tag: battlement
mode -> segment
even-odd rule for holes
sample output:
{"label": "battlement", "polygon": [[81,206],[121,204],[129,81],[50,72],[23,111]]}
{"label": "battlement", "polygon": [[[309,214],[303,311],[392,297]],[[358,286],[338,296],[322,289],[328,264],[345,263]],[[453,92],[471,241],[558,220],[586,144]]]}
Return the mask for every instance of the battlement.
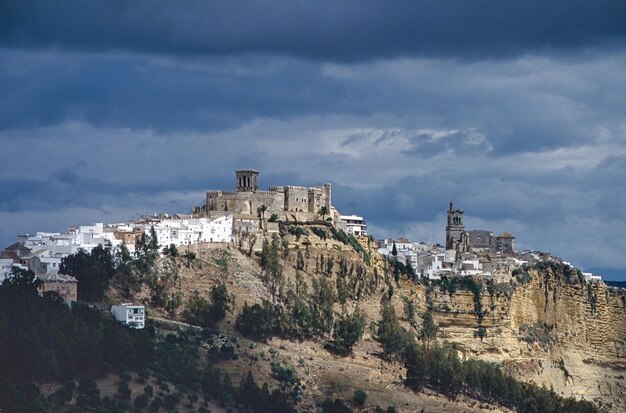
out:
{"label": "battlement", "polygon": [[[268,191],[256,191],[257,194],[262,195],[276,195],[279,191],[274,190],[273,191],[271,187]],[[280,192],[282,192],[281,190]]]}
{"label": "battlement", "polygon": [[259,171],[248,169],[236,170],[236,191],[211,190],[206,192],[206,203],[202,210],[206,212],[211,211],[229,211],[251,213],[255,213],[258,207],[265,206],[269,212],[282,212],[286,211],[293,212],[311,213],[315,214],[321,207],[331,208],[331,184],[327,183],[323,185],[307,187],[295,185],[279,186],[272,186],[267,190],[259,190]]}

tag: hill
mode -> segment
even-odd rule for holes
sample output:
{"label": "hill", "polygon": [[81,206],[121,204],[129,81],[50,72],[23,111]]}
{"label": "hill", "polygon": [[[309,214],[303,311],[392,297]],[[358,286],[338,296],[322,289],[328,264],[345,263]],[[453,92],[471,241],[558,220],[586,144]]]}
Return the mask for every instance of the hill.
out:
{"label": "hill", "polygon": [[[162,255],[147,251],[136,259],[119,255],[112,260],[108,289],[99,302],[104,307],[124,300],[147,305],[156,353],[144,366],[126,366],[134,371],[150,368],[151,379],[204,399],[215,408],[242,409],[247,399],[235,389],[250,381],[268,384],[266,395],[257,399],[270,401],[272,388],[298,411],[357,409],[368,411],[493,411],[620,411],[625,408],[623,395],[625,324],[624,293],[600,283],[586,283],[561,266],[544,264],[528,269],[515,283],[494,285],[467,278],[440,282],[418,282],[409,268],[380,256],[367,238],[354,239],[324,223],[281,223],[279,232],[228,246],[202,250],[169,251]],[[595,405],[574,402],[569,396],[593,401]],[[354,398],[356,389],[365,393],[364,403]],[[174,324],[163,319],[196,325],[202,329]],[[203,406],[194,401],[190,406],[197,412]],[[262,404],[252,410],[263,411]]]}

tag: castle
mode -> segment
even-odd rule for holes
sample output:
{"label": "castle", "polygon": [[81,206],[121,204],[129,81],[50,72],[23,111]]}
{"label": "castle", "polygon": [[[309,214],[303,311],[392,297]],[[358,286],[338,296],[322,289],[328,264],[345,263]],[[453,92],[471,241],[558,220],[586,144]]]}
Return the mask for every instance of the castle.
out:
{"label": "castle", "polygon": [[469,252],[484,253],[492,252],[512,255],[515,251],[515,237],[506,231],[494,238],[492,231],[482,230],[474,230],[466,231],[464,226],[463,219],[464,210],[460,209],[455,209],[450,201],[447,213],[446,240],[446,250],[453,250],[459,253]]}
{"label": "castle", "polygon": [[310,187],[292,186],[272,186],[266,191],[259,190],[259,172],[251,169],[236,170],[236,191],[232,192],[228,191],[214,190],[207,191],[205,205],[194,209],[194,216],[214,216],[228,214],[256,215],[259,208],[264,207],[263,213],[268,216],[272,214],[283,216],[287,215],[299,220],[306,220],[316,217],[322,206],[326,208],[327,216],[333,218],[336,212],[332,206],[332,199],[331,184],[327,183],[321,186]]}

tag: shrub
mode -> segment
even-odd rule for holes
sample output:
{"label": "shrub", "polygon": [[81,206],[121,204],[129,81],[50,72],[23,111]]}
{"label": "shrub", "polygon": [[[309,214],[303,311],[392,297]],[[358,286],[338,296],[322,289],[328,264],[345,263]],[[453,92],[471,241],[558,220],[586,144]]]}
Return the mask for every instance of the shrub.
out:
{"label": "shrub", "polygon": [[338,354],[345,355],[349,354],[352,350],[354,346],[362,336],[364,332],[366,319],[364,312],[357,307],[353,313],[349,315],[346,313],[345,309],[335,323],[333,334],[333,348]]}
{"label": "shrub", "polygon": [[553,341],[548,327],[542,323],[536,323],[530,326],[526,324],[521,324],[519,328],[519,338],[524,341],[528,343],[537,343],[544,348],[548,348]]}
{"label": "shrub", "polygon": [[158,396],[156,396],[152,401],[149,408],[150,410],[155,412],[159,410],[162,404],[162,399]]}
{"label": "shrub", "polygon": [[143,382],[147,381],[150,376],[150,374],[151,372],[149,368],[145,368],[138,371],[138,376],[142,382]]}
{"label": "shrub", "polygon": [[144,394],[146,394],[146,396],[150,398],[153,397],[154,393],[154,389],[152,385],[146,385],[144,388]]}
{"label": "shrub", "polygon": [[145,393],[140,395],[135,398],[133,404],[135,409],[138,410],[147,407],[149,399],[147,395]]}
{"label": "shrub", "polygon": [[212,327],[218,322],[224,319],[227,311],[231,311],[232,299],[229,295],[225,285],[221,284],[213,287],[210,292],[210,300],[201,297],[198,291],[194,291],[188,302],[187,307],[184,314],[186,319],[189,323],[205,327]]}
{"label": "shrub", "polygon": [[481,326],[477,329],[476,334],[476,336],[482,340],[483,340],[484,337],[486,337],[486,331],[485,327]]}
{"label": "shrub", "polygon": [[240,333],[250,338],[260,341],[265,341],[273,335],[275,327],[275,318],[273,305],[269,301],[264,301],[263,305],[257,304],[249,306],[246,302],[236,322],[236,326]]}
{"label": "shrub", "polygon": [[276,377],[279,381],[288,383],[293,384],[298,384],[299,380],[296,373],[294,368],[286,363],[282,363],[277,360],[273,360],[271,364],[271,368],[272,372]]}
{"label": "shrub", "polygon": [[122,400],[129,400],[131,395],[131,391],[129,387],[127,382],[123,381],[125,382],[120,382],[117,388],[117,394],[119,399]]}
{"label": "shrub", "polygon": [[382,303],[381,310],[381,319],[378,323],[376,335],[377,340],[381,343],[385,355],[390,356],[401,356],[408,345],[412,343],[413,339],[410,333],[400,326],[393,306],[386,300]]}
{"label": "shrub", "polygon": [[351,409],[347,406],[345,404],[342,400],[338,399],[333,400],[329,398],[326,398],[321,405],[321,408],[324,413],[351,413]]}
{"label": "shrub", "polygon": [[304,227],[300,226],[290,226],[288,230],[289,234],[293,235],[299,240],[301,236],[307,236],[310,234],[309,233]]}
{"label": "shrub", "polygon": [[172,409],[181,401],[181,397],[176,393],[172,393],[167,395],[166,395],[163,401],[164,401],[165,406]]}
{"label": "shrub", "polygon": [[352,400],[354,404],[356,407],[360,407],[364,406],[367,396],[366,392],[360,389],[358,389],[354,391]]}
{"label": "shrub", "polygon": [[311,227],[312,232],[317,236],[322,239],[325,240],[327,239],[328,235],[327,231],[325,229],[318,227]]}
{"label": "shrub", "polygon": [[512,271],[512,275],[514,276],[518,283],[522,284],[526,284],[530,282],[532,280],[532,276],[524,270],[521,268],[516,268]]}
{"label": "shrub", "polygon": [[351,246],[357,252],[362,253],[364,258],[367,263],[371,262],[370,261],[370,256],[369,254],[358,241],[355,237],[346,233],[342,230],[338,229],[334,227],[330,227],[331,232],[334,238],[343,243]]}

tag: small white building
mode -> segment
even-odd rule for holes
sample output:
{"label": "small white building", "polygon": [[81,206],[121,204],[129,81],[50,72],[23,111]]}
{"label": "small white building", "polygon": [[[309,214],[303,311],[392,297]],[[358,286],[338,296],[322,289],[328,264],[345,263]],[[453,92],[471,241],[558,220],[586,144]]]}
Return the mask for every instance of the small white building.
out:
{"label": "small white building", "polygon": [[4,259],[0,258],[0,283],[2,283],[3,282],[5,278],[7,278],[11,275],[12,271],[12,266],[18,266],[22,268],[22,269],[26,269],[26,267],[13,263],[15,262],[11,259]]}
{"label": "small white building", "polygon": [[595,275],[590,272],[584,272],[582,273],[586,282],[597,281],[601,281],[602,279],[601,275]]}
{"label": "small white building", "polygon": [[115,319],[127,325],[132,328],[143,329],[145,326],[145,306],[133,305],[130,303],[125,303],[120,305],[114,306],[111,307],[111,312]]}
{"label": "small white building", "polygon": [[344,224],[346,228],[346,233],[357,236],[367,236],[367,226],[366,222],[363,217],[355,215],[341,215],[340,219]]}

